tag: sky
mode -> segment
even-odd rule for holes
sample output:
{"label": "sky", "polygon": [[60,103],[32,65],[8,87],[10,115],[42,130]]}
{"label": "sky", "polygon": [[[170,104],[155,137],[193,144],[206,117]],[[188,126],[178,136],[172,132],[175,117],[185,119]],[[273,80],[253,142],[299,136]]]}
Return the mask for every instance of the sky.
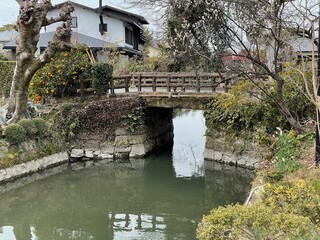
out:
{"label": "sky", "polygon": [[[0,0],[0,26],[7,24],[13,23],[16,21],[19,9],[18,5],[15,0]],[[103,0],[103,4],[105,5],[105,4],[121,8],[123,8],[128,11],[135,12],[133,13],[141,14],[141,10],[139,9],[130,9],[126,8],[126,3],[125,5],[124,0]],[[91,7],[98,7],[99,5],[99,0],[73,0],[73,2],[75,2]],[[52,4],[56,4],[66,1],[64,0],[52,0]]]}

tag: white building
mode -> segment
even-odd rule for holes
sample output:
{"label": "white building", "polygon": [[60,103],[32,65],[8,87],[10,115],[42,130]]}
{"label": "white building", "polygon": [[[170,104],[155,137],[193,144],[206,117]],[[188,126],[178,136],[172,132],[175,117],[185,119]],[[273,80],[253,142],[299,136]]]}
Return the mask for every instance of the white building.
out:
{"label": "white building", "polygon": [[[143,47],[145,40],[143,34],[143,25],[148,23],[146,19],[142,16],[106,5],[102,6],[101,19],[100,16],[100,8],[93,8],[76,3],[74,3],[74,11],[72,14],[72,42],[75,43],[85,44],[94,50],[99,50],[110,47],[111,43],[119,50],[123,51],[125,55],[131,56],[136,55],[141,56]],[[56,23],[42,29],[38,48],[42,50],[46,48],[48,43],[53,36],[53,31],[62,23]],[[56,5],[48,14],[48,18],[59,14],[60,10],[64,3]],[[3,47],[6,49],[10,49],[15,53],[16,45],[15,41],[11,41]],[[103,20],[103,24],[101,24],[101,20]]]}
{"label": "white building", "polygon": [[9,42],[15,39],[18,33],[14,30],[6,30],[1,32],[0,33],[0,56],[2,56],[6,58],[10,58],[11,57],[10,52],[8,53],[7,51],[3,50],[3,46],[7,44]]}

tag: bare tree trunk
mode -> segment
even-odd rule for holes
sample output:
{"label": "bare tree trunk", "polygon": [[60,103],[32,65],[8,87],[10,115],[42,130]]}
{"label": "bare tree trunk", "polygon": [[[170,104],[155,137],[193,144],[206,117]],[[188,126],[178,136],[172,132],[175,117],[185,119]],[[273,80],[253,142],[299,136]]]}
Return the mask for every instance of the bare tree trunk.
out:
{"label": "bare tree trunk", "polygon": [[276,78],[277,84],[277,101],[279,106],[281,110],[285,116],[287,120],[294,129],[299,133],[305,132],[304,131],[304,130],[300,123],[295,119],[290,111],[284,98],[283,91],[284,80],[280,78],[278,78],[277,80]]}
{"label": "bare tree trunk", "polygon": [[[29,84],[36,71],[49,61],[56,51],[62,50],[66,50],[70,48],[71,27],[71,12],[73,11],[73,7],[71,3],[67,2],[61,10],[59,16],[48,19],[47,14],[53,7],[50,0],[44,0],[40,2],[32,0],[16,0],[20,6],[20,11],[16,27],[19,34],[17,38],[16,61],[17,61],[12,82],[8,107],[8,112],[13,114],[13,116],[8,123],[16,123],[26,112],[27,108],[28,90]],[[57,28],[54,37],[43,54],[38,57],[36,56],[37,46],[40,36],[40,31],[43,26],[46,26],[60,21],[64,22],[61,26]]]}

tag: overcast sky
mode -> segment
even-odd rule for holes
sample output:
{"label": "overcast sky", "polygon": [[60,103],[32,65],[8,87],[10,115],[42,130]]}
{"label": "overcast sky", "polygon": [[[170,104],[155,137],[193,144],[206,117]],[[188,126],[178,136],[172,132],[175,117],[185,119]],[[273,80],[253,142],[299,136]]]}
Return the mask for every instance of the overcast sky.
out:
{"label": "overcast sky", "polygon": [[[10,23],[14,23],[16,20],[19,9],[18,5],[15,0],[0,0],[0,25],[8,24]],[[103,0],[103,4],[105,4],[117,7],[124,8],[126,9],[125,10],[140,14],[141,14],[141,10],[137,9],[128,9],[124,7],[126,7],[123,0]],[[73,2],[75,2],[91,7],[98,7],[99,5],[99,0],[73,0]],[[65,0],[52,0],[53,5],[54,4],[59,4],[57,3],[65,2]]]}

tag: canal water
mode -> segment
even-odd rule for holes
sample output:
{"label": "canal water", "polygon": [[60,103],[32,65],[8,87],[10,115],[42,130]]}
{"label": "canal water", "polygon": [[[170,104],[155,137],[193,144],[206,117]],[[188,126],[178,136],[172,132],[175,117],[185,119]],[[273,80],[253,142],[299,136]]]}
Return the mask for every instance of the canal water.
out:
{"label": "canal water", "polygon": [[201,111],[192,111],[176,116],[174,120],[175,136],[173,148],[165,150],[159,154],[153,155],[146,158],[124,163],[113,163],[102,167],[83,170],[75,172],[66,172],[37,181],[0,195],[0,240],[111,240],[115,239],[124,240],[135,240],[196,239],[196,228],[203,215],[209,213],[210,209],[230,203],[243,202],[249,189],[252,178],[252,173],[248,171],[218,164],[206,163],[203,159],[205,125]]}

